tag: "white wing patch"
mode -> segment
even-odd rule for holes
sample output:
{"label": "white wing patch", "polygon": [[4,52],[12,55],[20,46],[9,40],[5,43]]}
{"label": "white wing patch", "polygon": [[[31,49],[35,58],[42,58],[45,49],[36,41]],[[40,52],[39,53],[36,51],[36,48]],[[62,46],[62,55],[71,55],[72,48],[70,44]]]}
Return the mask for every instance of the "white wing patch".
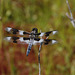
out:
{"label": "white wing patch", "polygon": [[9,31],[13,28],[8,27],[4,29],[8,32],[11,32]]}
{"label": "white wing patch", "polygon": [[33,45],[37,45],[45,41],[43,40],[45,39],[40,39],[39,41],[35,41],[34,39]]}
{"label": "white wing patch", "polygon": [[35,45],[39,44],[39,41],[35,41],[34,39],[33,45]]}
{"label": "white wing patch", "polygon": [[42,37],[45,33],[42,33],[38,36]]}
{"label": "white wing patch", "polygon": [[29,44],[29,40],[25,40],[24,43],[25,41],[28,45]]}
{"label": "white wing patch", "polygon": [[18,39],[22,42],[26,42],[25,43],[29,44],[29,40],[24,40],[23,37],[21,37]]}
{"label": "white wing patch", "polygon": [[22,42],[24,42],[23,37],[21,37],[18,39]]}
{"label": "white wing patch", "polygon": [[39,42],[40,43],[44,42],[44,39],[40,39]]}
{"label": "white wing patch", "polygon": [[24,31],[19,30],[19,34],[21,35],[25,35],[23,33]]}

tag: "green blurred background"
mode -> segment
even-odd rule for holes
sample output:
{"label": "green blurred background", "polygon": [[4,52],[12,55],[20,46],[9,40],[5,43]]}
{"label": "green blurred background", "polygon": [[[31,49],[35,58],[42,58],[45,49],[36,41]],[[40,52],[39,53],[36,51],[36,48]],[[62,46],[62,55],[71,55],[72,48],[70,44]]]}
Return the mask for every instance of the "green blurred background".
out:
{"label": "green blurred background", "polygon": [[[54,45],[49,45],[45,46],[45,45],[42,46],[41,55],[41,75],[75,75],[75,27],[74,29],[70,21],[66,16],[66,12],[69,12],[68,9],[66,2],[66,0],[0,0],[0,15],[2,18],[2,20],[0,22],[0,38],[1,36],[0,43],[0,75],[38,75],[38,46],[33,46],[33,47],[28,57],[27,58],[26,53],[27,45],[14,44],[6,41],[2,39],[6,36],[14,36],[10,34],[7,34],[5,30],[3,29],[6,27],[10,27],[20,29],[20,30],[31,31],[33,27],[39,28],[38,29],[39,33],[41,29],[42,32],[45,32],[51,30],[58,30],[59,33],[56,35],[48,37],[50,38],[57,39],[59,43]],[[71,9],[73,13],[74,18],[75,16],[75,0],[69,0],[69,2]]]}

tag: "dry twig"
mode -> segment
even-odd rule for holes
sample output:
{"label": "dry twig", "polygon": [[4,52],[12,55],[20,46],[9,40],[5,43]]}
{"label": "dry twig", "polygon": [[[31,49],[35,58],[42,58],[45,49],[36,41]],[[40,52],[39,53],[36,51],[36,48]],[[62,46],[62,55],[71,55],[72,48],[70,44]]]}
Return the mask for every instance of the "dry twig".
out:
{"label": "dry twig", "polygon": [[75,19],[74,21],[73,16],[69,5],[68,0],[66,0],[66,2],[68,6],[70,14],[70,17],[68,13],[66,13],[66,15],[70,20],[73,26],[75,27]]}

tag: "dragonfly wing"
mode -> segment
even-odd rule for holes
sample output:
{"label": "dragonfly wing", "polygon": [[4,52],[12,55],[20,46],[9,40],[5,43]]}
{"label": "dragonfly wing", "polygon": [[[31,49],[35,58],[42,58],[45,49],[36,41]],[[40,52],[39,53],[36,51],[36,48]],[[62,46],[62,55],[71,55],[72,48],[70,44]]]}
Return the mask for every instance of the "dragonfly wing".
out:
{"label": "dragonfly wing", "polygon": [[20,37],[6,37],[3,39],[13,43],[24,44],[29,44],[30,38]]}
{"label": "dragonfly wing", "polygon": [[58,41],[51,39],[44,39],[44,44],[46,45],[51,44],[49,45],[54,44],[58,43]]}
{"label": "dragonfly wing", "polygon": [[34,39],[33,45],[39,45],[40,43],[44,43],[45,45],[49,44],[53,44],[58,43],[56,40],[52,39],[41,39],[37,38],[39,39]]}
{"label": "dragonfly wing", "polygon": [[45,32],[45,36],[47,37],[48,36],[52,33],[53,35],[57,33],[59,31],[48,31],[50,32]]}
{"label": "dragonfly wing", "polygon": [[35,35],[39,35],[41,37],[45,35],[46,37],[50,35],[52,32],[53,35],[57,33],[59,31],[47,31],[49,32],[45,32],[34,34]]}
{"label": "dragonfly wing", "polygon": [[16,34],[20,35],[31,34],[28,32],[24,31],[12,28],[8,27],[6,27],[5,30],[10,33],[12,34]]}

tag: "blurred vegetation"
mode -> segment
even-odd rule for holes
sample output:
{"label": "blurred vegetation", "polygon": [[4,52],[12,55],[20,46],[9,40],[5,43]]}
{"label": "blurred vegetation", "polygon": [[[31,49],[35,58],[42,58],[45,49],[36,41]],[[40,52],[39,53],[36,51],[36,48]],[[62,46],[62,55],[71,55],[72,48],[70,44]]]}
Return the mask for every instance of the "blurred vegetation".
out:
{"label": "blurred vegetation", "polygon": [[[54,45],[49,46],[51,45],[44,46],[44,45],[42,46],[41,55],[41,75],[75,75],[75,28],[71,25],[70,20],[66,17],[65,13],[68,12],[67,3],[66,5],[66,0],[0,0],[0,16],[2,17],[2,21],[0,21],[0,28],[1,32],[0,33],[0,37],[5,38],[3,37],[8,36],[11,34],[7,34],[4,30],[4,28],[9,26],[10,27],[16,28],[27,31],[31,31],[33,27],[37,27],[39,31],[45,32],[51,30],[58,30],[59,32],[58,34],[54,36],[50,36],[49,38],[57,39],[59,43]],[[27,45],[22,45],[10,43],[1,39],[0,38],[0,43],[2,40],[2,49],[0,46],[0,75],[38,75],[38,48],[37,46],[33,46],[33,47],[28,57],[27,58],[26,53]],[[69,0],[69,1],[74,18],[75,18],[75,0]]]}
{"label": "blurred vegetation", "polygon": [[2,17],[1,12],[2,12],[1,9],[2,11],[1,6],[1,0],[0,3],[0,36],[1,38],[0,43],[0,47],[1,49],[2,41],[2,34],[1,36],[2,32],[2,25],[1,18],[2,20],[1,15]]}

